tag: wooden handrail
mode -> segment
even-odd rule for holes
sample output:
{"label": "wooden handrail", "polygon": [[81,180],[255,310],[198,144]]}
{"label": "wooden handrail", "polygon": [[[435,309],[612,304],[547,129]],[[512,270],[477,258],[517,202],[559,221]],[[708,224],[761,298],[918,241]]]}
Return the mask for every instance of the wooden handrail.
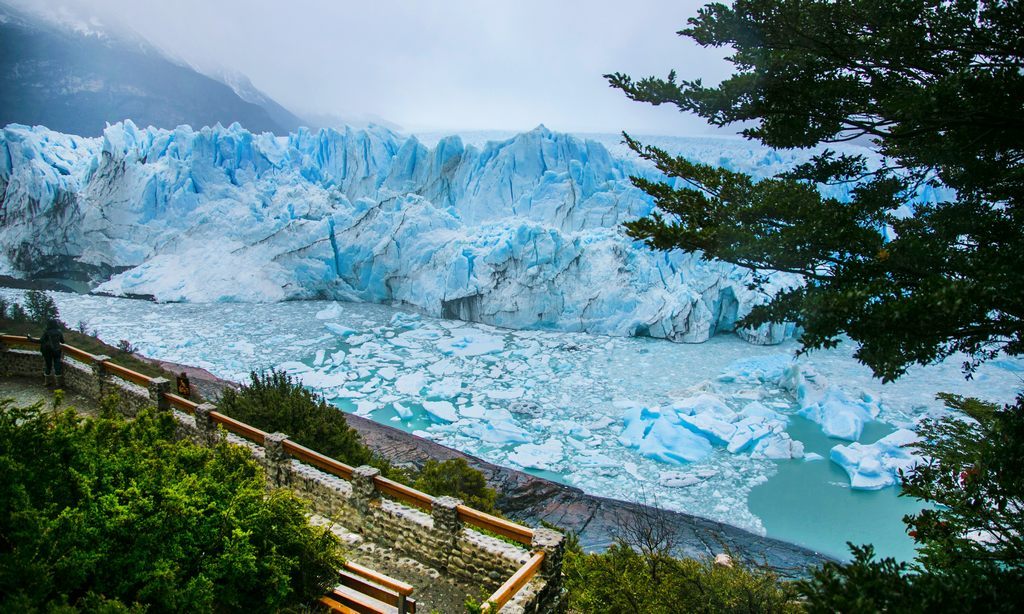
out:
{"label": "wooden handrail", "polygon": [[346,480],[351,480],[354,470],[354,468],[287,439],[283,443],[284,450],[290,455],[300,461],[308,463]]}
{"label": "wooden handrail", "polygon": [[16,345],[38,345],[38,340],[30,340],[27,336],[11,335],[0,335],[0,341],[7,344]]}
{"label": "wooden handrail", "polygon": [[62,344],[62,347],[66,354],[72,357],[80,360],[88,364],[92,364],[96,362],[95,355],[70,345]]}
{"label": "wooden handrail", "polygon": [[511,522],[460,504],[457,509],[459,519],[466,523],[492,532],[528,546],[532,544],[534,534],[533,530],[516,523]]}
{"label": "wooden handrail", "polygon": [[145,375],[132,370],[109,361],[104,361],[103,366],[104,370],[108,371],[113,374],[121,378],[144,387],[149,385],[151,378]]}
{"label": "wooden handrail", "polygon": [[514,574],[484,603],[482,611],[492,613],[500,611],[535,575],[543,563],[545,555],[544,551],[538,551]]}
{"label": "wooden handrail", "polygon": [[390,577],[358,564],[350,562],[346,562],[343,566],[344,570],[364,578],[406,597],[412,594],[414,590],[413,586],[399,580]]}
{"label": "wooden handrail", "polygon": [[224,426],[226,430],[242,437],[260,444],[264,444],[267,433],[245,423],[241,422],[219,412],[211,411],[209,414],[213,422]]}
{"label": "wooden handrail", "polygon": [[164,393],[164,398],[167,399],[171,406],[175,407],[184,411],[187,413],[194,414],[196,408],[199,404],[183,397],[170,393]]}
{"label": "wooden handrail", "polygon": [[432,508],[434,500],[432,496],[399,483],[384,477],[376,476],[374,480],[378,490],[385,495],[414,506],[428,511]]}

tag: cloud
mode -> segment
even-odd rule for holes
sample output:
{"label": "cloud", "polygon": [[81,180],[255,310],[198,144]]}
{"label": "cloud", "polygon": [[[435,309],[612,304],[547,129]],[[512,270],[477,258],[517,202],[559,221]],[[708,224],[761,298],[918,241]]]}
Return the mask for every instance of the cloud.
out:
{"label": "cloud", "polygon": [[684,78],[700,77],[713,84],[730,73],[722,50],[707,50],[675,34],[703,2],[659,0],[635,4],[606,0],[550,2],[534,0],[500,3],[470,1],[422,2],[411,0],[378,0],[373,3],[295,0],[286,3],[255,0],[177,0],[173,2],[138,2],[134,0],[46,0],[31,3],[34,8],[74,16],[94,30],[97,24],[123,24],[170,54],[200,67],[233,69],[247,75],[256,86],[298,114],[308,113],[383,117],[410,130],[469,129],[528,129],[542,123],[555,130],[571,131],[682,134],[711,132],[703,121],[668,107],[657,108],[632,102],[607,85],[601,74],[618,71],[640,76],[665,74],[674,67]]}

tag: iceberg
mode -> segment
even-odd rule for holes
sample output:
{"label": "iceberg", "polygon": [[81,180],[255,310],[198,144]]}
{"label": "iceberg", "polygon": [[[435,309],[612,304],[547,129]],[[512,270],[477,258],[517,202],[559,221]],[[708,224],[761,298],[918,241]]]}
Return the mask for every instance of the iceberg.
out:
{"label": "iceberg", "polygon": [[792,392],[800,407],[798,414],[821,425],[823,432],[831,437],[853,441],[860,437],[865,423],[875,420],[879,415],[881,409],[878,403],[870,393],[862,391],[857,395],[853,395],[841,388],[831,385],[827,379],[809,366],[791,365],[782,377],[782,386]]}
{"label": "iceberg", "polygon": [[867,445],[855,442],[848,445],[836,445],[830,452],[830,459],[844,469],[850,477],[850,488],[864,490],[876,490],[899,484],[899,472],[907,472],[922,461],[922,457],[913,452],[913,445],[920,440],[916,433],[907,429],[900,429],[874,443]]}

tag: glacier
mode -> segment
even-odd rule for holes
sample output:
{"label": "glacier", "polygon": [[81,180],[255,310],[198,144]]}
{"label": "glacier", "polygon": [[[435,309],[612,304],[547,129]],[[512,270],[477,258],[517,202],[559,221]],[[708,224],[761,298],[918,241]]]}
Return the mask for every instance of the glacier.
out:
{"label": "glacier", "polygon": [[[275,301],[294,299],[331,299],[414,306],[429,315],[520,329],[545,329],[699,342],[735,328],[735,322],[778,289],[800,283],[796,277],[776,273],[764,291],[748,290],[749,271],[682,252],[653,252],[624,235],[621,223],[650,213],[652,200],[629,182],[630,175],[653,176],[654,170],[611,154],[602,144],[541,128],[477,147],[450,135],[429,146],[381,128],[309,131],[302,129],[286,137],[250,133],[238,125],[168,130],[137,127],[129,121],[108,126],[100,138],[82,138],[35,127],[8,125],[0,137],[0,272],[17,276],[90,276],[101,281],[97,291],[119,295],[149,295],[162,302]],[[793,327],[775,325],[735,332],[752,343],[779,343]]]}

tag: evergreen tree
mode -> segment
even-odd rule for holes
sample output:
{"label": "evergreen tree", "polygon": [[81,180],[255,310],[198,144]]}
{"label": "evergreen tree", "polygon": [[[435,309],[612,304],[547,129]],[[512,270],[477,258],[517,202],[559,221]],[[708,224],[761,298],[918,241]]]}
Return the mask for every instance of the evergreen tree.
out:
{"label": "evergreen tree", "polygon": [[[745,327],[788,320],[802,325],[804,349],[830,347],[845,333],[859,344],[856,357],[886,381],[899,377],[913,363],[928,364],[964,351],[967,371],[999,353],[1024,354],[1024,70],[1024,11],[1017,0],[736,0],[732,6],[708,4],[679,32],[702,45],[733,48],[734,74],[715,87],[685,80],[606,75],[612,85],[638,101],[673,104],[718,126],[746,122],[745,136],[777,148],[826,146],[807,162],[777,177],[756,181],[744,174],[694,163],[626,137],[628,145],[673,180],[672,184],[635,178],[636,185],[656,198],[654,215],[626,224],[630,234],[657,249],[685,249],[752,269],[752,286],[760,286],[768,270],[799,273],[806,283],[780,293],[740,322]],[[1016,611],[1024,600],[1024,399],[1006,408],[945,394],[946,405],[967,415],[923,424],[921,451],[930,461],[903,477],[904,493],[938,505],[905,519],[920,549],[913,564],[874,559],[872,547],[854,547],[851,564],[827,564],[802,586],[810,611]],[[881,161],[828,149],[827,145],[856,140],[872,143]],[[822,197],[820,184],[847,185],[849,200]],[[915,203],[923,188],[938,189],[939,202]]]}
{"label": "evergreen tree", "polygon": [[[863,156],[826,150],[782,176],[756,182],[746,175],[688,161],[627,138],[628,145],[680,185],[637,179],[633,181],[656,199],[656,214],[627,224],[631,235],[658,249],[682,248],[753,269],[756,286],[767,269],[800,273],[807,283],[783,292],[741,321],[742,326],[790,320],[803,326],[802,343],[808,348],[830,347],[845,333],[860,344],[855,356],[886,380],[900,376],[911,363],[927,364],[961,351],[973,357],[966,369],[1000,351],[1015,355],[1024,351],[1024,143],[1024,11],[1017,0],[736,0],[732,7],[709,3],[680,33],[705,46],[732,48],[735,73],[714,88],[699,81],[648,78],[637,81],[618,73],[605,76],[634,100],[674,105],[720,126],[747,121],[743,135],[773,147],[790,148],[867,139],[884,159],[880,166]],[[852,194],[847,202],[820,196],[818,184],[848,184]],[[936,203],[914,203],[919,188],[949,187],[951,195]]]}

